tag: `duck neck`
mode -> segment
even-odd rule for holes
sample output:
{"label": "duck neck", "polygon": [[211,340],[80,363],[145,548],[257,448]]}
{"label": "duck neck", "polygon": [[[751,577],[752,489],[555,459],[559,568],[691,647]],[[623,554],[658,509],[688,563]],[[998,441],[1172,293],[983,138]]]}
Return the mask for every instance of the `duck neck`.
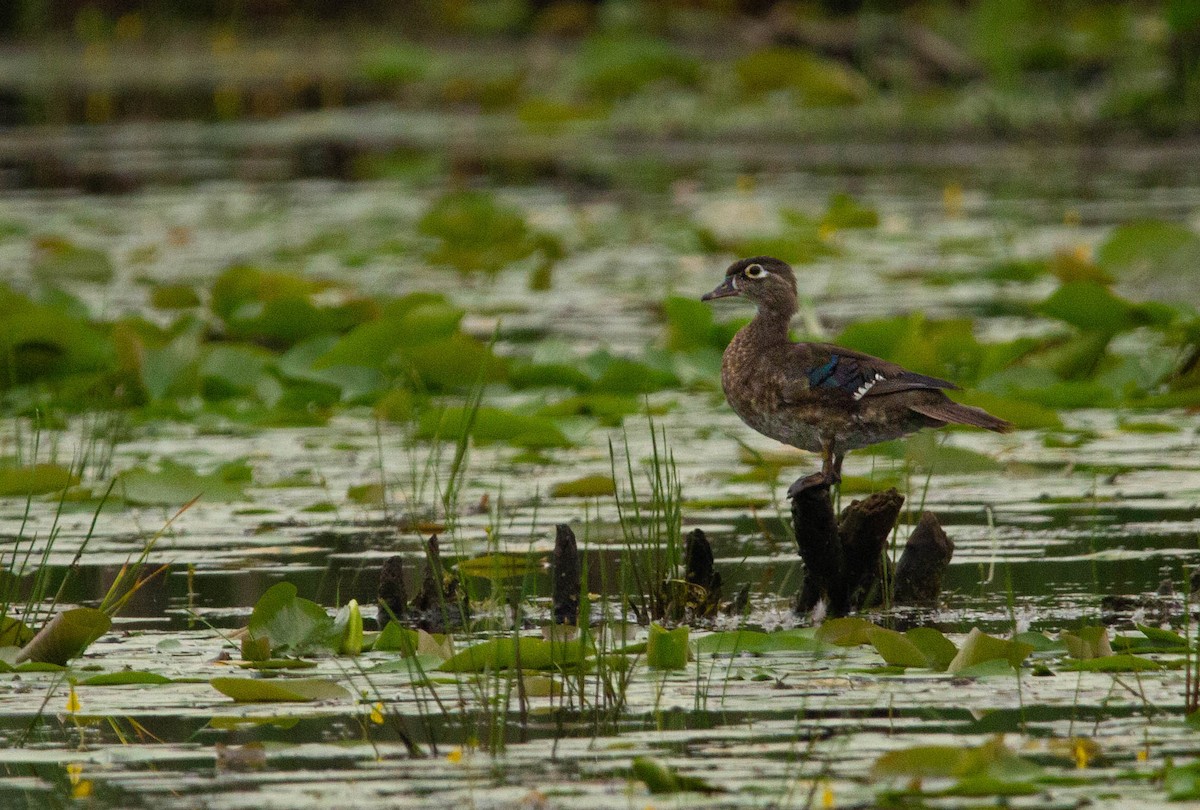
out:
{"label": "duck neck", "polygon": [[755,316],[746,329],[754,341],[761,344],[776,344],[789,342],[789,329],[791,320],[796,310],[782,307],[776,307],[765,305],[760,305]]}

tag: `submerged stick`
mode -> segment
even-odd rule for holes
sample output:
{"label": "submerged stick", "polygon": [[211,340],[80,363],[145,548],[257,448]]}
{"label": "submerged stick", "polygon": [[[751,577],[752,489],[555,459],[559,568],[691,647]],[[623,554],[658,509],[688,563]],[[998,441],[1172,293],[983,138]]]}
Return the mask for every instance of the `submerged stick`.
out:
{"label": "submerged stick", "polygon": [[568,525],[559,523],[556,527],[556,539],[552,560],[553,578],[552,611],[554,624],[576,625],[578,621],[581,582],[579,558],[576,537]]}

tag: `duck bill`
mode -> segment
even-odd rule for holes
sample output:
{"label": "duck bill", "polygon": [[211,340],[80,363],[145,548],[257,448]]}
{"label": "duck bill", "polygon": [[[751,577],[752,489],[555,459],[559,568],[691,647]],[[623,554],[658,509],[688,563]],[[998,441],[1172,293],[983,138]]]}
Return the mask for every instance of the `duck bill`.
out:
{"label": "duck bill", "polygon": [[734,283],[734,276],[729,276],[720,285],[710,292],[703,295],[700,300],[703,301],[709,301],[722,298],[738,296],[739,292]]}

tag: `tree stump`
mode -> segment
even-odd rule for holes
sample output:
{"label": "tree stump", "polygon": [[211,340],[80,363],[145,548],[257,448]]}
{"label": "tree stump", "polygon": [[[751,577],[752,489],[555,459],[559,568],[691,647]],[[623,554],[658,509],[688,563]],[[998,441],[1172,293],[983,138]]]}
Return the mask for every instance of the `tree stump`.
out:
{"label": "tree stump", "polygon": [[953,552],[953,544],[945,534],[932,513],[925,513],[910,537],[894,574],[884,552],[905,499],[893,488],[853,502],[835,517],[828,483],[819,482],[812,485],[794,487],[792,491],[792,517],[799,553],[804,565],[804,580],[793,606],[797,613],[808,613],[824,600],[827,616],[836,617],[882,603],[889,594],[891,604],[934,605],[939,595],[942,576]]}
{"label": "tree stump", "polygon": [[567,524],[557,524],[555,546],[552,558],[553,585],[552,596],[552,615],[554,624],[576,625],[578,621],[581,581],[579,560],[576,537]]}

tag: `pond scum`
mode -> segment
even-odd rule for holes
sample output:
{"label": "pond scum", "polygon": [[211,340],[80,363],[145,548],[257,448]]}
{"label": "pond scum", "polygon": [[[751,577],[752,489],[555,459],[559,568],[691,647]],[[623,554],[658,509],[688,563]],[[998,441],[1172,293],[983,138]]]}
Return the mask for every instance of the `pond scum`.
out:
{"label": "pond scum", "polygon": [[[1199,195],[1191,140],[1096,148],[1106,134],[1186,136],[1199,118],[1197,17],[1187,4],[914,4],[903,16],[876,8],[848,17],[784,5],[753,19],[722,3],[414,3],[424,35],[396,40],[351,24],[312,47],[312,19],[283,36],[248,10],[242,23],[207,26],[170,1],[110,18],[94,4],[71,4],[70,36],[52,34],[62,9],[22,1],[0,23],[57,57],[30,71],[24,50],[0,45],[3,185],[86,189],[100,195],[5,191],[0,204],[0,807],[210,808],[473,807],[1148,807],[1200,801],[1200,664],[1195,617],[1200,380]],[[815,462],[744,431],[719,396],[720,353],[740,324],[697,300],[733,256],[777,254],[797,267],[803,301],[795,335],[829,340],[965,386],[961,398],[1017,425],[1007,438],[954,432],[880,445],[849,460],[834,505],[894,487],[904,499],[882,545],[883,601],[831,608],[800,562],[783,490]],[[923,511],[934,512],[955,546],[940,589],[921,607],[891,604],[892,564]],[[156,25],[201,49],[159,44]],[[202,118],[201,136],[171,122]]]}

